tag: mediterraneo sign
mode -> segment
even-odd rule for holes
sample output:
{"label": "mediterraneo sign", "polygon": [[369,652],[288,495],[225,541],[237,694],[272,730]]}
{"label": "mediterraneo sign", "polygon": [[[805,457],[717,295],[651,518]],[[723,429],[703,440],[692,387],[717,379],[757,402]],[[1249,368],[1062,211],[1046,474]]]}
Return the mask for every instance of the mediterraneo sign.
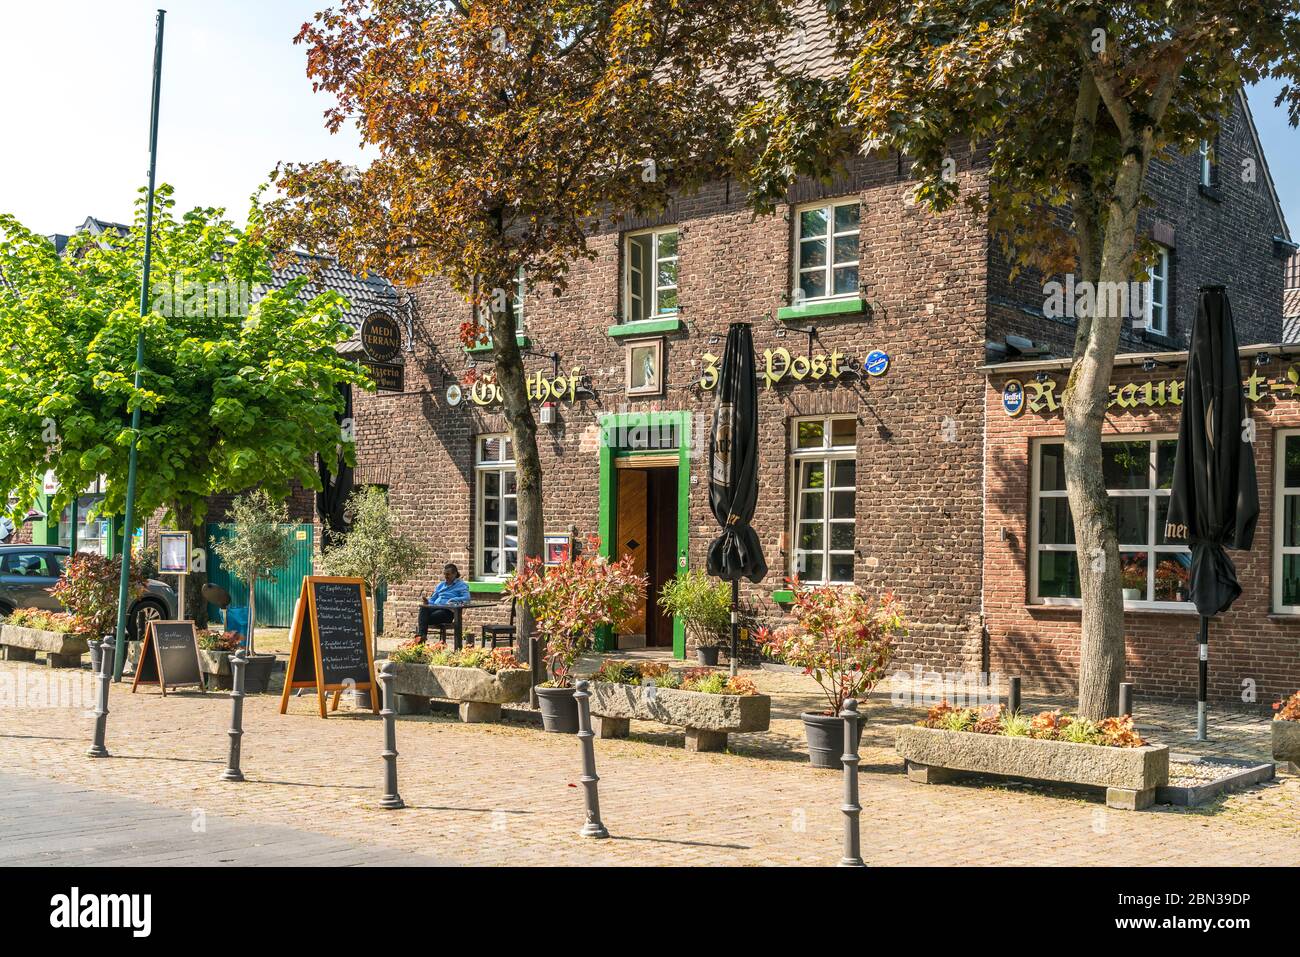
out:
{"label": "mediterraneo sign", "polygon": [[[581,367],[573,367],[568,375],[558,374],[548,377],[539,371],[529,375],[525,378],[527,395],[530,401],[546,402],[556,400],[575,401],[576,391],[581,383]],[[481,378],[475,380],[470,387],[470,398],[474,403],[483,406],[501,402],[503,397],[500,386],[493,379]]]}
{"label": "mediterraneo sign", "polygon": [[[890,364],[890,355],[880,350],[873,350],[859,363],[853,359],[846,359],[845,354],[837,349],[828,353],[815,353],[808,355],[794,355],[784,347],[763,350],[760,375],[767,389],[788,378],[797,382],[835,379],[859,365],[871,376],[881,376],[887,372]],[[705,352],[701,357],[704,365],[699,383],[704,390],[711,390],[716,386],[720,373],[720,357]]]}
{"label": "mediterraneo sign", "polygon": [[[1167,406],[1182,406],[1184,383],[1181,379],[1163,380],[1109,386],[1109,408],[1125,410],[1141,408],[1152,409]],[[1007,380],[1002,389],[1002,406],[1008,416],[1017,417],[1026,410],[1033,413],[1054,413],[1060,409],[1062,398],[1056,379],[1046,378],[1041,381]],[[1270,395],[1280,398],[1300,399],[1300,364],[1292,364],[1284,375],[1272,380],[1252,369],[1251,375],[1243,381],[1243,394],[1248,401],[1257,402]]]}

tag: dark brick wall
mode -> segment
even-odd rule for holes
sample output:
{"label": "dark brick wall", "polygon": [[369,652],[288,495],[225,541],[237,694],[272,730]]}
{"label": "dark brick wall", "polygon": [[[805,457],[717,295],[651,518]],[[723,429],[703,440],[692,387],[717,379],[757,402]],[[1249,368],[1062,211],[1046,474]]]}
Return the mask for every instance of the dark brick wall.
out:
{"label": "dark brick wall", "polygon": [[[1264,177],[1264,164],[1257,152],[1247,116],[1238,105],[1224,123],[1218,145],[1218,189],[1200,189],[1200,156],[1173,153],[1150,166],[1147,188],[1155,203],[1140,214],[1139,234],[1171,247],[1170,336],[1163,337],[1126,325],[1120,352],[1153,352],[1185,349],[1196,307],[1198,290],[1202,284],[1219,283],[1227,287],[1241,344],[1278,342],[1282,340],[1281,305],[1286,262],[1274,256],[1272,238],[1283,231]],[[1049,348],[1054,356],[1067,357],[1073,353],[1074,322],[1043,316],[1042,277],[1029,271],[1011,281],[1009,265],[995,242],[990,251],[990,340],[1002,340],[1008,333],[1025,336]],[[1242,179],[1246,161],[1252,162],[1255,179],[1251,183]]]}

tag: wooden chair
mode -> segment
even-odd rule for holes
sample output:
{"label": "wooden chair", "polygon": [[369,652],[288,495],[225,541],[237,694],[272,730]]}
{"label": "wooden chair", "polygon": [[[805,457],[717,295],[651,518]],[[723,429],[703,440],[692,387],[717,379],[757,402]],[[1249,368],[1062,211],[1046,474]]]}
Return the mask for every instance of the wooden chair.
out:
{"label": "wooden chair", "polygon": [[510,604],[510,617],[509,624],[490,624],[481,626],[481,647],[486,648],[490,647],[494,649],[500,645],[508,647],[514,644],[516,636],[516,599],[512,598]]}

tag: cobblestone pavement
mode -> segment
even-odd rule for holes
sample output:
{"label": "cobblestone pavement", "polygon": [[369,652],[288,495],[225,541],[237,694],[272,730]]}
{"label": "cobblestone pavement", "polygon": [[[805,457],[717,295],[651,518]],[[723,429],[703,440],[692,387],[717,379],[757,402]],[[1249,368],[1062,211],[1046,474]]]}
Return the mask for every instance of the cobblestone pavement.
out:
{"label": "cobblestone pavement", "polygon": [[[368,713],[342,711],[325,721],[314,715],[315,698],[292,698],[288,715],[278,715],[278,696],[254,696],[246,700],[243,784],[222,783],[230,708],[224,694],[129,692],[125,684],[113,686],[108,727],[109,759],[85,757],[92,730],[90,676],[6,661],[0,665],[0,696],[10,689],[0,715],[0,770],[131,798],[164,808],[238,818],[242,823],[308,830],[318,835],[471,864],[832,864],[838,860],[842,825],[839,773],[808,768],[798,713],[816,704],[816,689],[805,676],[750,672],[773,700],[773,728],[766,734],[733,735],[730,754],[687,754],[680,733],[634,721],[632,739],[597,741],[602,813],[614,839],[594,842],[576,836],[583,819],[578,741],[521,724],[466,725],[442,716],[402,718],[397,727],[403,811],[382,811],[381,722]],[[892,747],[893,728],[919,714],[878,694],[866,705],[862,785],[863,856],[873,865],[1064,864],[1300,864],[1300,778],[1289,775],[1191,811],[1166,807],[1139,813],[1107,810],[1098,798],[1058,789],[975,780],[953,786],[924,786],[907,781]],[[1267,722],[1235,713],[1214,715],[1214,752],[1257,757],[1267,750]],[[1137,723],[1152,737],[1194,754],[1188,708],[1140,707]],[[52,674],[66,706],[73,685],[84,695],[74,706],[40,707],[36,697]],[[1028,697],[1027,707],[1054,702]]]}

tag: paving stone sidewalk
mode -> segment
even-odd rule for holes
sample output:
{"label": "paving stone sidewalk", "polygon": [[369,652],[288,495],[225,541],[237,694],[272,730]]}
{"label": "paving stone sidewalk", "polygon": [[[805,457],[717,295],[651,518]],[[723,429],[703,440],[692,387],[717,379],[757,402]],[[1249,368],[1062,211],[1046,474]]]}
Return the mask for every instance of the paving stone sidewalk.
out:
{"label": "paving stone sidewalk", "polygon": [[[108,728],[109,759],[88,759],[90,696],[77,707],[6,707],[0,711],[0,768],[8,773],[54,781],[209,818],[236,815],[241,823],[308,830],[318,835],[469,864],[827,865],[838,861],[841,835],[840,775],[808,768],[797,714],[816,702],[816,690],[803,675],[752,673],[774,700],[773,731],[763,735],[734,735],[729,754],[687,754],[679,734],[635,721],[630,740],[597,741],[602,810],[614,839],[594,842],[577,836],[583,817],[578,741],[519,724],[465,725],[440,715],[399,721],[400,789],[409,809],[393,812],[380,810],[382,723],[368,713],[341,712],[325,721],[314,714],[314,698],[291,698],[289,715],[278,715],[278,695],[246,699],[245,784],[222,783],[230,702],[220,694],[113,691]],[[863,854],[871,865],[1067,864],[1300,864],[1300,779],[1292,775],[1191,811],[1166,808],[1138,813],[1107,810],[1100,800],[1057,789],[978,782],[928,787],[907,781],[892,747],[893,726],[916,718],[918,710],[896,707],[883,694],[868,701],[862,782]],[[1260,718],[1224,713],[1212,728],[1217,748],[1256,753],[1268,727]],[[1170,724],[1168,743],[1176,744],[1182,725],[1176,711],[1141,709],[1138,725]],[[52,674],[36,665],[0,663],[0,680],[17,681],[21,672]]]}

